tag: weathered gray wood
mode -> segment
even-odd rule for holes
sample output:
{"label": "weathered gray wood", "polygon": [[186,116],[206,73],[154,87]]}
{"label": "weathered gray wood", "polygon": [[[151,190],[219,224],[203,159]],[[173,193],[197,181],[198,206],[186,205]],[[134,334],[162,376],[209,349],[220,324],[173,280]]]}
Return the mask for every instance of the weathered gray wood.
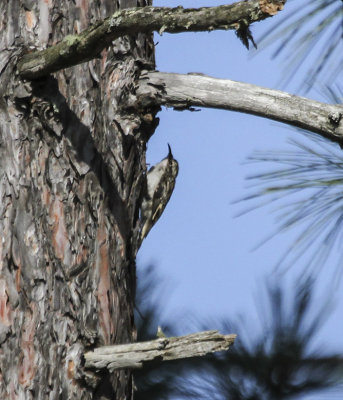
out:
{"label": "weathered gray wood", "polygon": [[227,350],[234,342],[236,335],[232,334],[228,335],[223,335],[216,331],[206,331],[180,337],[160,338],[152,341],[100,347],[84,354],[86,368],[102,369],[107,367],[110,371],[125,368],[141,368],[146,362],[155,360],[159,362],[203,356],[210,353]]}
{"label": "weathered gray wood", "polygon": [[56,71],[93,59],[116,38],[126,35],[132,35],[139,32],[148,33],[153,31],[175,33],[190,31],[205,31],[223,29],[233,29],[237,30],[254,22],[259,21],[274,15],[277,11],[282,9],[286,0],[273,0],[267,6],[265,0],[247,0],[228,5],[195,9],[146,7],[138,9],[128,9],[116,12],[110,17],[95,24],[78,35],[68,35],[60,43],[45,50],[34,52],[24,55],[18,64],[18,70],[22,78],[35,79]]}
{"label": "weathered gray wood", "polygon": [[335,142],[343,144],[343,105],[339,104],[334,105],[322,103],[317,101],[293,95],[280,91],[261,87],[251,84],[215,78],[199,74],[181,74],[158,72],[146,72],[141,76],[137,91],[138,101],[142,106],[163,105],[179,108],[186,108],[194,106],[231,110],[251,114],[278,121],[319,134]]}

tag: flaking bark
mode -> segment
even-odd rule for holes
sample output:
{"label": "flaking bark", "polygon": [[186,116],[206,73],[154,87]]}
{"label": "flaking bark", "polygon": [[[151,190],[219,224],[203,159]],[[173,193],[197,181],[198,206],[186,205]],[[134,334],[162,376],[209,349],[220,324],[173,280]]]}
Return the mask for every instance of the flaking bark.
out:
{"label": "flaking bark", "polygon": [[[123,8],[151,5],[149,0],[124,0],[78,1],[56,0],[20,1],[5,0],[0,2],[0,190],[0,371],[0,398],[37,399],[112,399],[123,400],[132,398],[133,388],[131,371],[125,368],[112,373],[89,370],[82,376],[77,366],[82,364],[82,351],[100,346],[135,342],[136,336],[133,318],[135,291],[135,259],[139,246],[140,225],[139,212],[145,181],[145,144],[156,128],[156,104],[142,106],[136,102],[137,79],[145,67],[154,68],[154,46],[150,33],[153,29],[174,31],[213,29],[240,29],[241,19],[246,24],[268,17],[270,12],[262,7],[266,0],[242,2],[220,9],[237,13],[223,19],[214,12],[214,17],[201,26],[206,10],[197,11],[194,15],[180,9],[175,11],[183,25],[179,26],[170,14],[165,21],[150,8],[149,25],[140,26],[143,14],[134,9],[112,16]],[[35,78],[34,82],[20,79],[24,77]],[[49,48],[38,53],[35,49]]]}
{"label": "flaking bark", "polygon": [[110,45],[113,40],[124,35],[140,33],[149,33],[155,31],[173,33],[207,31],[225,29],[223,30],[233,29],[240,32],[242,26],[247,27],[251,24],[269,17],[276,13],[276,10],[281,10],[286,0],[277,0],[267,1],[271,8],[266,7],[266,0],[252,0],[248,1],[242,1],[229,5],[192,9],[186,9],[182,7],[170,8],[147,7],[139,9],[133,9],[118,11],[108,18],[95,24],[78,35],[68,35],[59,43],[45,50],[34,52],[24,55],[18,64],[18,70],[22,78],[35,79],[48,74],[92,59],[98,56],[103,49]]}
{"label": "flaking bark", "polygon": [[22,48],[42,48],[51,46],[70,34],[77,34],[98,19],[102,19],[123,7],[134,7],[148,4],[142,0],[120,0],[84,1],[54,0],[22,1],[0,0],[0,282],[0,399],[43,400],[130,399],[133,393],[132,376],[128,369],[109,374],[90,374],[79,379],[76,358],[80,348],[89,349],[96,346],[133,342],[136,338],[133,316],[135,292],[135,260],[140,229],[139,206],[144,181],[146,140],[151,135],[156,124],[152,110],[148,115],[122,107],[133,94],[141,64],[154,65],[154,48],[151,36],[140,34],[118,39],[101,53],[100,58],[32,82],[23,82],[16,73],[16,63]]}

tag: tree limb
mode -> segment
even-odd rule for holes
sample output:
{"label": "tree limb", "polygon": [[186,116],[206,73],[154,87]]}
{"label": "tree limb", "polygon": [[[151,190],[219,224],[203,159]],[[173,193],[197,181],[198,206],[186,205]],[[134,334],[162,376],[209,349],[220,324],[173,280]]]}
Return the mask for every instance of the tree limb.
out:
{"label": "tree limb", "polygon": [[172,360],[203,356],[209,353],[227,350],[234,342],[236,335],[232,334],[228,335],[222,335],[217,331],[206,331],[179,337],[161,338],[151,341],[118,345],[100,347],[84,354],[86,368],[102,369],[107,367],[110,371],[125,368],[141,368],[145,362],[152,361],[168,361]]}
{"label": "tree limb", "polygon": [[24,55],[18,63],[18,70],[21,78],[36,79],[58,70],[76,65],[94,58],[115,39],[124,35],[132,35],[140,32],[147,33],[153,31],[175,33],[191,31],[207,31],[217,29],[234,29],[238,31],[254,22],[270,17],[283,8],[284,3],[288,0],[252,0],[248,1],[242,1],[229,5],[195,9],[150,7],[127,9],[116,12],[110,17],[97,23],[78,35],[69,35],[57,44],[45,50],[34,52]]}
{"label": "tree limb", "polygon": [[223,109],[247,113],[278,121],[316,133],[342,145],[343,141],[343,104],[332,105],[293,95],[280,91],[261,87],[251,84],[214,78],[200,74],[184,74],[156,72],[146,72],[141,75],[137,91],[138,101],[142,107],[153,105],[164,105],[181,109],[186,109],[193,106]]}

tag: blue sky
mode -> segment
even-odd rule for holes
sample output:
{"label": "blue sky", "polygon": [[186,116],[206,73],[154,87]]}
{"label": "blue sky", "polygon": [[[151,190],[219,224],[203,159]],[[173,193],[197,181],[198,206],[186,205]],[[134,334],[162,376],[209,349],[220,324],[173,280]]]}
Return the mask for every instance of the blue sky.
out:
{"label": "blue sky", "polygon": [[[186,334],[192,331],[192,318],[215,320],[221,317],[235,318],[240,313],[250,322],[253,335],[259,330],[256,304],[265,296],[264,286],[265,278],[271,276],[276,262],[298,233],[296,229],[275,237],[257,250],[251,251],[261,240],[276,229],[274,209],[275,205],[266,206],[238,218],[234,216],[245,208],[245,204],[231,204],[249,193],[245,177],[257,171],[255,166],[243,164],[246,159],[255,150],[285,149],[289,138],[302,138],[298,133],[285,125],[252,116],[227,111],[204,109],[199,112],[177,112],[168,108],[159,113],[160,123],[158,129],[149,142],[147,160],[152,165],[166,156],[168,142],[181,166],[174,193],[163,215],[144,242],[137,258],[138,276],[148,264],[154,264],[164,285],[165,319],[179,318],[178,334]],[[158,70],[168,72],[200,72],[216,77],[237,80],[277,89],[283,72],[283,58],[271,60],[272,49],[265,50],[252,57],[232,31],[218,31],[209,33],[165,34],[155,36],[157,65]],[[342,282],[334,280],[336,269],[330,264],[319,272],[316,295],[318,308],[330,292],[334,310],[318,336],[318,343],[325,343],[325,350],[341,351],[343,347],[343,320],[341,316],[343,305]],[[154,0],[154,6],[174,6],[195,7],[220,5],[226,2],[211,0]],[[298,279],[303,267],[300,262],[278,278],[289,287]],[[287,10],[275,17],[253,25],[252,30],[255,38],[286,14]],[[284,90],[296,94],[305,69]],[[311,91],[307,96],[318,100],[326,101],[318,91]],[[192,316],[189,321],[184,316]]]}

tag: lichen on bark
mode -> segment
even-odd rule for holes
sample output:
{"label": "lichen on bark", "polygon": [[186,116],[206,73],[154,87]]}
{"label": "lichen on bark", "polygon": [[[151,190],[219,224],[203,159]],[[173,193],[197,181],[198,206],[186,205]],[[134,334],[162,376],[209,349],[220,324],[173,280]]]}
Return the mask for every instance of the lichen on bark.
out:
{"label": "lichen on bark", "polygon": [[[133,314],[135,290],[135,260],[139,230],[139,205],[145,168],[145,145],[156,124],[153,109],[149,121],[144,118],[144,109],[140,113],[124,106],[132,94],[141,65],[154,65],[154,48],[151,35],[139,34],[118,39],[99,54],[99,58],[62,71],[53,76],[41,77],[31,82],[21,80],[16,72],[16,62],[23,50],[50,47],[63,39],[74,47],[77,35],[97,19],[102,19],[119,9],[118,3],[110,0],[75,2],[50,0],[34,2],[0,2],[0,48],[5,49],[0,56],[0,226],[0,346],[0,398],[37,399],[86,399],[105,398],[130,399],[133,389],[131,372],[127,370],[109,374],[88,374],[81,377],[77,367],[83,351],[101,345],[135,341]],[[133,6],[133,0],[120,1],[122,6]],[[135,0],[134,5],[144,6],[144,0]]]}
{"label": "lichen on bark", "polygon": [[177,33],[191,31],[195,32],[227,29],[239,30],[243,25],[248,27],[253,23],[269,17],[275,13],[269,12],[271,6],[277,4],[272,10],[281,9],[279,4],[283,4],[286,0],[279,1],[273,0],[268,7],[263,3],[263,9],[259,0],[250,0],[214,7],[204,7],[196,9],[185,9],[181,7],[172,8],[148,7],[118,11],[111,16],[95,24],[82,32],[78,37],[72,36],[68,39],[66,38],[51,48],[25,55],[18,63],[18,70],[22,77],[35,79],[52,72],[84,62],[98,56],[100,52],[114,40],[128,34],[159,32]]}

